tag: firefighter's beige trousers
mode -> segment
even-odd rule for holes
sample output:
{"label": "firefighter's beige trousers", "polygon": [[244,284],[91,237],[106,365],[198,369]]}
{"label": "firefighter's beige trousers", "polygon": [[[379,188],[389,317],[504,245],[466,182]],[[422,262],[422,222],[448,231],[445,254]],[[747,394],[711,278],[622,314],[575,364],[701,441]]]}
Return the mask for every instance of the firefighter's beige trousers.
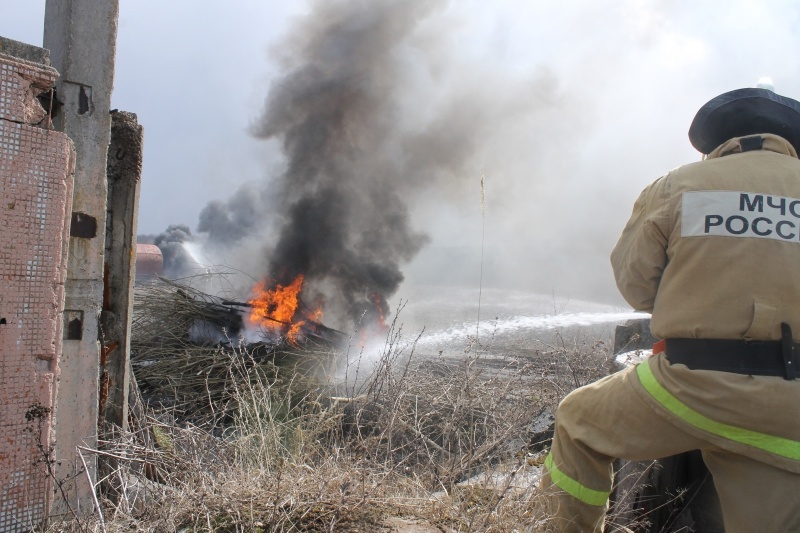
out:
{"label": "firefighter's beige trousers", "polygon": [[[555,435],[541,487],[550,510],[555,516],[553,530],[569,532],[602,531],[609,493],[612,485],[612,461],[616,458],[631,460],[648,460],[661,458],[700,448],[707,466],[712,474],[720,499],[727,533],[748,532],[800,532],[800,475],[727,451],[696,435],[692,436],[642,400],[640,393],[641,387],[635,366],[574,391],[563,400],[557,410]],[[797,409],[797,407],[776,405],[775,409]]]}

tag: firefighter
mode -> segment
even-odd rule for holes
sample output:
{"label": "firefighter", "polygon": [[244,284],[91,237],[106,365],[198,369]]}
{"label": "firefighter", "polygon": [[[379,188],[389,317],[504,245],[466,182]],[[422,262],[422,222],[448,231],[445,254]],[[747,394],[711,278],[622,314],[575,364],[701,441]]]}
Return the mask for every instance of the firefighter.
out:
{"label": "firefighter", "polygon": [[677,168],[645,188],[634,205],[633,212],[610,258],[619,290],[634,309],[652,313],[651,331],[660,341],[647,361],[572,392],[558,405],[553,446],[546,460],[542,487],[559,531],[602,531],[612,484],[612,461],[616,458],[636,461],[661,458],[699,449],[718,489],[726,532],[800,532],[800,381],[798,377],[800,323],[800,103],[763,88],[745,88],[719,95],[700,108],[689,129],[690,142],[705,156],[702,161]]}

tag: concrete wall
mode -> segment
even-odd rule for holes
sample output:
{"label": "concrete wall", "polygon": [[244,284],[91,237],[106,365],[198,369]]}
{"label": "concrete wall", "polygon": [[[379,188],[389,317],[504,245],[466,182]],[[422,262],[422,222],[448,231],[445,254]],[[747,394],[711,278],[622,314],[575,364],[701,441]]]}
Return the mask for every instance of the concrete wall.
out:
{"label": "concrete wall", "polygon": [[136,114],[122,111],[112,111],[112,133],[108,153],[108,192],[105,255],[106,268],[102,325],[103,355],[101,359],[100,398],[100,413],[106,427],[101,433],[110,438],[113,427],[128,428],[128,409],[130,332],[133,304],[133,290],[135,278],[136,248],[136,238],[138,223],[138,205],[142,164],[143,128],[139,125]]}
{"label": "concrete wall", "polygon": [[[36,99],[37,94],[52,87],[58,75],[51,67],[0,54],[0,533],[29,531],[47,516],[51,501],[52,479],[48,471],[53,465],[53,436],[52,425],[63,324],[62,318],[69,219],[72,201],[73,174],[75,161],[72,143],[65,134],[51,130],[45,111]],[[0,50],[13,51],[26,57],[47,59],[44,50],[0,39]]]}
{"label": "concrete wall", "polygon": [[65,314],[72,327],[66,332],[60,364],[61,375],[56,423],[57,478],[70,481],[63,486],[68,495],[66,501],[56,502],[54,513],[68,513],[67,505],[74,510],[91,511],[93,485],[97,478],[95,456],[87,456],[88,475],[83,474],[83,463],[75,450],[80,446],[97,448],[100,363],[100,317],[103,301],[107,187],[106,166],[111,126],[110,103],[113,84],[118,11],[118,0],[47,0],[45,12],[44,47],[50,50],[51,63],[62,74],[55,87],[64,106],[54,120],[55,129],[66,133],[74,142],[77,155],[71,224],[67,281],[65,287]]}
{"label": "concrete wall", "polygon": [[[106,266],[103,306],[101,317],[102,348],[99,403],[99,411],[102,422],[99,429],[102,440],[109,441],[115,437],[118,428],[127,429],[130,379],[130,339],[136,259],[136,239],[138,220],[138,206],[142,161],[143,130],[135,114],[121,111],[111,111],[112,125],[107,167],[108,191],[105,258]],[[118,463],[114,457],[100,456],[98,468],[102,478],[108,481],[100,487],[105,496],[113,500],[122,492],[124,479],[118,472]]]}

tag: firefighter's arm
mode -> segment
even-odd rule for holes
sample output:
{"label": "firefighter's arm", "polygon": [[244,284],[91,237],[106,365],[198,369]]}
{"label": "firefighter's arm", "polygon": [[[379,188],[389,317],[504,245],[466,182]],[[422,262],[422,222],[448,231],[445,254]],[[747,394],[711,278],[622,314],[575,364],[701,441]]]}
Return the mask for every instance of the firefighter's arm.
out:
{"label": "firefighter's arm", "polygon": [[641,194],[634,205],[633,212],[622,234],[611,255],[611,261],[617,285],[624,298],[636,310],[652,312],[656,295],[663,271],[667,262],[667,252],[669,215],[665,192],[667,178],[663,177],[647,187]]}

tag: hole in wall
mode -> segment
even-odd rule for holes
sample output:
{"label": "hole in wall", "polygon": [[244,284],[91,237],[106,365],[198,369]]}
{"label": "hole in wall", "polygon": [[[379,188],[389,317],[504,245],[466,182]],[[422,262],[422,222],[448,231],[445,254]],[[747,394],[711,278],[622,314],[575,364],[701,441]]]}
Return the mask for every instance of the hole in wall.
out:
{"label": "hole in wall", "polygon": [[97,222],[96,218],[84,213],[78,212],[73,212],[72,215],[70,229],[70,237],[88,238],[90,239],[96,237],[97,233]]}
{"label": "hole in wall", "polygon": [[[78,113],[81,115],[86,114],[90,109],[90,97],[87,93],[87,87],[81,85],[79,90]],[[90,93],[90,87],[89,90]]]}
{"label": "hole in wall", "polygon": [[37,99],[44,110],[48,112],[51,120],[59,115],[60,110],[63,106],[63,102],[58,97],[57,90],[54,88],[50,90],[40,93],[37,97]]}
{"label": "hole in wall", "polygon": [[64,340],[82,340],[82,335],[83,311],[77,310],[64,310]]}

